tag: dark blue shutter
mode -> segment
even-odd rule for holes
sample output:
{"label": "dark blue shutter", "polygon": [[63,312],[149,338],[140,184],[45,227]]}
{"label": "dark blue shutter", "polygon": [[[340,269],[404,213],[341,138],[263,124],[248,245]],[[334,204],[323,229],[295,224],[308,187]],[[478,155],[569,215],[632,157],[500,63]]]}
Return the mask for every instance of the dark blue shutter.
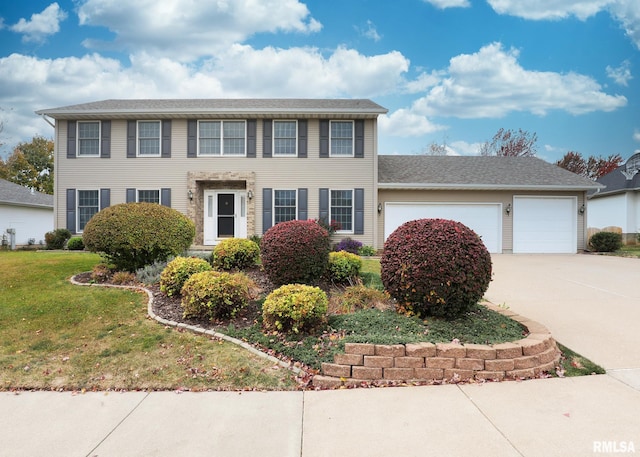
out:
{"label": "dark blue shutter", "polygon": [[110,206],[110,189],[100,189],[100,210],[101,210]]}
{"label": "dark blue shutter", "polygon": [[171,142],[172,130],[171,132],[172,124],[172,120],[164,120],[161,122],[162,126],[161,131],[162,140],[161,153],[161,157],[166,158],[171,158]]}
{"label": "dark blue shutter", "polygon": [[262,220],[263,230],[263,235],[272,225],[273,218],[272,201],[272,188],[263,188],[263,216]]}
{"label": "dark blue shutter", "polygon": [[161,205],[169,207],[171,207],[171,189],[169,188],[162,188],[161,190],[160,197],[160,201]]}
{"label": "dark blue shutter", "polygon": [[355,145],[354,158],[364,158],[364,120],[355,120]]}
{"label": "dark blue shutter", "polygon": [[77,232],[76,229],[76,189],[67,189],[66,202],[66,227],[70,232],[74,234]]}
{"label": "dark blue shutter", "polygon": [[136,189],[134,188],[127,188],[126,191],[126,203],[136,202]]}
{"label": "dark blue shutter", "polygon": [[67,158],[71,159],[76,158],[76,121],[71,121],[67,121],[68,128],[67,137]]}
{"label": "dark blue shutter", "polygon": [[319,188],[319,219],[327,224],[331,223],[330,222],[329,217],[329,188]]}
{"label": "dark blue shutter", "polygon": [[297,198],[298,197],[298,209],[297,220],[308,220],[308,188],[299,188]]}
{"label": "dark blue shutter", "polygon": [[320,120],[319,131],[319,149],[320,147],[319,156],[321,158],[329,158],[329,120]]}
{"label": "dark blue shutter", "polygon": [[136,158],[136,144],[137,128],[137,124],[135,120],[129,120],[127,123],[127,158]]}
{"label": "dark blue shutter", "polygon": [[111,120],[102,121],[101,130],[101,151],[100,158],[110,158],[111,134]]}
{"label": "dark blue shutter", "polygon": [[187,120],[187,158],[197,158],[197,120]]}
{"label": "dark blue shutter", "polygon": [[256,158],[256,138],[257,122],[254,118],[253,120],[246,120],[247,128],[247,152],[246,156],[249,158]]}
{"label": "dark blue shutter", "polygon": [[307,119],[304,120],[298,120],[298,158],[307,158]]}
{"label": "dark blue shutter", "polygon": [[266,118],[263,122],[263,157],[272,157],[272,120]]}
{"label": "dark blue shutter", "polygon": [[354,191],[354,234],[359,235],[364,234],[364,188],[356,188]]}

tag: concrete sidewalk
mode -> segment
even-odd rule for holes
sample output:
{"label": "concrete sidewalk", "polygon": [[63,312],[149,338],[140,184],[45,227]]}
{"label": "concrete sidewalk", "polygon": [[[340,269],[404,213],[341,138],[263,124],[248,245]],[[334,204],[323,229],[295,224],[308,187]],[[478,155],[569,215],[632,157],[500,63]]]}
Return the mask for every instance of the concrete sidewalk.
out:
{"label": "concrete sidewalk", "polygon": [[55,457],[230,456],[421,456],[570,456],[615,455],[633,450],[640,455],[640,331],[640,293],[635,282],[640,276],[640,260],[593,256],[530,256],[506,255],[494,257],[494,278],[486,297],[548,327],[556,339],[608,369],[608,375],[478,384],[298,392],[135,393],[50,393],[44,392],[0,393],[0,457],[39,456]]}

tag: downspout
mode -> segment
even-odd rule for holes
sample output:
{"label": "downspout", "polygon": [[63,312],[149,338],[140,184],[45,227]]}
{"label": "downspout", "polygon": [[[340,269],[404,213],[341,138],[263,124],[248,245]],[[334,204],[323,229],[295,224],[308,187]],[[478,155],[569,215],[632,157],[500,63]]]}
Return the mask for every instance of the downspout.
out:
{"label": "downspout", "polygon": [[41,114],[42,119],[46,122],[52,127],[55,129],[55,124],[50,121],[47,117],[46,114]]}

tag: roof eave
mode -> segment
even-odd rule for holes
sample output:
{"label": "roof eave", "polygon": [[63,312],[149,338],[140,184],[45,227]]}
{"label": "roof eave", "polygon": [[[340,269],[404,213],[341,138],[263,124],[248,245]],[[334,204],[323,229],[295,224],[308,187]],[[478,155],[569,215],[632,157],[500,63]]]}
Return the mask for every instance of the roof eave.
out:
{"label": "roof eave", "polygon": [[454,183],[443,184],[439,183],[378,183],[378,189],[385,189],[422,190],[508,190],[527,191],[531,190],[542,191],[587,191],[593,189],[598,189],[604,187],[601,185],[585,186],[565,185],[522,185],[500,184],[476,184]]}
{"label": "roof eave", "polygon": [[38,208],[43,209],[49,209],[53,210],[54,206],[53,204],[44,204],[30,203],[11,201],[6,201],[0,200],[0,204],[11,206],[24,207]]}

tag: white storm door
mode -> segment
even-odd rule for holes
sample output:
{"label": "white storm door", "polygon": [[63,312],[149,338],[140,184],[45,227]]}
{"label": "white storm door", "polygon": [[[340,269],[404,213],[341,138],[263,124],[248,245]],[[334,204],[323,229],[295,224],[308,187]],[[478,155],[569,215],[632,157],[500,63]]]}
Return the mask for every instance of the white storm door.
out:
{"label": "white storm door", "polygon": [[204,223],[203,232],[205,245],[214,245],[222,239],[229,238],[245,238],[247,234],[247,199],[245,191],[206,190],[204,193]]}

